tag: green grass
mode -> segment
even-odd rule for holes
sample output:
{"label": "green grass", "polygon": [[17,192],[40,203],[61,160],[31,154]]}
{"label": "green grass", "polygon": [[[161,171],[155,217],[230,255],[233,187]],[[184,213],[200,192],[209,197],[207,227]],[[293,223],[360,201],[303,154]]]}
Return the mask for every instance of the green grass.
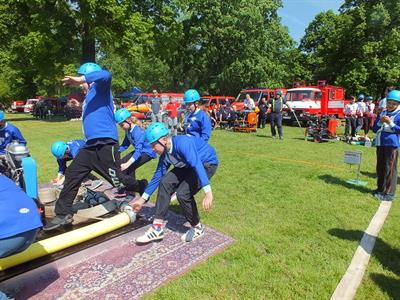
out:
{"label": "green grass", "polygon": [[[317,144],[304,141],[297,127],[284,127],[285,141],[270,139],[269,127],[254,134],[236,133],[218,130],[213,132],[211,144],[217,149],[220,165],[212,181],[215,200],[213,211],[206,213],[201,210],[202,222],[234,238],[236,242],[223,252],[202,263],[183,276],[167,284],[146,299],[326,299],[330,297],[347,268],[357,247],[363,231],[367,227],[379,204],[368,192],[375,187],[375,149],[348,145],[341,142]],[[357,293],[356,299],[387,299],[400,297],[400,234],[398,229],[399,209],[396,201],[378,239],[362,284]],[[81,122],[56,121],[52,122],[19,119],[22,115],[8,115],[16,120],[11,122],[19,127],[28,141],[28,146],[39,167],[39,182],[47,182],[57,173],[56,160],[50,155],[50,144],[57,139],[66,140],[81,137]],[[343,163],[343,151],[363,150],[362,180],[369,182],[367,187],[359,188],[346,185],[345,180],[355,178],[355,168],[351,169]],[[155,160],[139,169],[138,177],[150,178],[156,163]],[[201,193],[196,198],[201,201]]]}

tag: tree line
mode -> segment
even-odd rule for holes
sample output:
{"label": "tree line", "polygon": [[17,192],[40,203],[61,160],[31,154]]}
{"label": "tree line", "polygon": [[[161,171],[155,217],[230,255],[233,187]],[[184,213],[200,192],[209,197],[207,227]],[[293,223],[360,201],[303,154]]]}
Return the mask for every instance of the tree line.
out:
{"label": "tree line", "polygon": [[64,74],[75,74],[78,66],[83,62],[94,61],[113,72],[113,92],[117,93],[138,86],[145,90],[182,91],[190,87],[199,89],[202,93],[228,95],[236,95],[241,88],[252,87],[277,87],[290,86],[293,81],[303,80],[314,82],[319,79],[326,79],[329,83],[344,86],[351,95],[360,92],[379,97],[387,86],[399,85],[400,73],[400,26],[399,22],[400,0],[345,0],[338,13],[330,11],[319,13],[308,27],[299,45],[291,38],[286,27],[282,25],[278,10],[282,5],[282,0],[232,0],[228,1],[212,0],[103,0],[0,0],[0,100],[7,101],[13,99],[33,97],[37,95],[60,96],[69,92],[59,83]]}

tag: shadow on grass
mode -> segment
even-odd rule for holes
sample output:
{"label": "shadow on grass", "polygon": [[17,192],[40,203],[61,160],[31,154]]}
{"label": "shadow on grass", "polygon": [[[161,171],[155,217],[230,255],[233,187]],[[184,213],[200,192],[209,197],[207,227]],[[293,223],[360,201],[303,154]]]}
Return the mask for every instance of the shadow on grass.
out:
{"label": "shadow on grass", "polygon": [[268,135],[259,134],[255,134],[256,137],[265,138],[272,139],[272,136]]}
{"label": "shadow on grass", "polygon": [[375,273],[370,276],[373,281],[379,286],[382,291],[388,294],[391,299],[400,299],[400,280],[380,274]]}
{"label": "shadow on grass", "polygon": [[318,177],[323,180],[327,183],[331,184],[340,185],[350,189],[355,189],[363,193],[372,193],[373,190],[362,186],[353,185],[348,183],[344,180],[340,178],[330,175],[322,175]]}
{"label": "shadow on grass", "polygon": [[63,116],[56,116],[49,119],[47,118],[43,119],[39,119],[31,117],[15,118],[6,118],[6,121],[14,122],[27,121],[35,121],[52,122],[63,122],[67,121],[65,117]]}
{"label": "shadow on grass", "polygon": [[[394,248],[390,245],[380,238],[376,238],[375,246],[372,252],[372,254],[381,264],[383,268],[390,271],[396,275],[396,276],[400,276],[400,253],[399,249]],[[380,274],[372,273],[370,277],[381,289],[383,291],[389,295],[391,295],[393,299],[400,299],[400,280],[399,280]],[[337,228],[333,228],[328,231],[330,235],[343,239],[353,241],[360,241],[364,233],[359,230],[346,230]]]}
{"label": "shadow on grass", "polygon": [[372,172],[362,171],[360,173],[365,176],[372,178],[375,178],[373,179],[377,178],[376,172]]}

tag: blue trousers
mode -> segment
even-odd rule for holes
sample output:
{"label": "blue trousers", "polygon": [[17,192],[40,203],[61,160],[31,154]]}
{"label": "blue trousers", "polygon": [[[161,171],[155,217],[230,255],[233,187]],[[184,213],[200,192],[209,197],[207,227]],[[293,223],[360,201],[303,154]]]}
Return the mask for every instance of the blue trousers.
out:
{"label": "blue trousers", "polygon": [[26,232],[23,232],[19,234],[7,238],[1,239],[0,240],[0,258],[3,258],[23,251],[29,247],[33,242],[35,240],[38,229],[37,228]]}

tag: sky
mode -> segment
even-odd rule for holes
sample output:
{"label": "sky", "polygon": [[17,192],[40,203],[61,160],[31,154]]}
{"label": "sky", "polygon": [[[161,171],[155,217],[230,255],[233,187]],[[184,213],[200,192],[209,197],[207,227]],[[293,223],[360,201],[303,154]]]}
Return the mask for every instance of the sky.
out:
{"label": "sky", "polygon": [[278,13],[282,20],[283,25],[287,26],[289,29],[289,33],[295,41],[299,43],[301,38],[303,37],[305,33],[304,31],[308,25],[314,18],[318,13],[332,9],[336,14],[339,8],[344,2],[344,0],[283,0],[283,7],[278,12]]}

